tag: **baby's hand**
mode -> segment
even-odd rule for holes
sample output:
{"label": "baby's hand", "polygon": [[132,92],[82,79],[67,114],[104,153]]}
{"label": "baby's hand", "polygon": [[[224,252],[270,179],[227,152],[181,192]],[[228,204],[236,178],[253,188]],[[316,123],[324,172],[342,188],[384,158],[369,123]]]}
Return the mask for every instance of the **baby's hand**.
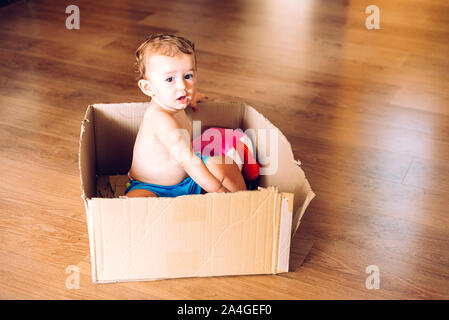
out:
{"label": "baby's hand", "polygon": [[207,96],[197,91],[193,99],[190,103],[189,105],[196,113],[198,110],[198,103],[206,101],[208,98]]}

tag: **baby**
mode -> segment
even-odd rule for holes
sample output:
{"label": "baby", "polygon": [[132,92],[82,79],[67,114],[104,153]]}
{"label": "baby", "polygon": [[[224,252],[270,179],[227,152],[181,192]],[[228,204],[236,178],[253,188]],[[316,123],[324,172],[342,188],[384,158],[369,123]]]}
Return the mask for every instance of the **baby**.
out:
{"label": "baby", "polygon": [[125,192],[126,197],[173,197],[190,194],[201,194],[202,188],[206,192],[234,192],[240,190],[246,190],[246,185],[239,168],[232,159],[221,156],[208,157],[193,152],[192,143],[192,122],[186,117],[185,109],[189,106],[196,108],[197,104],[205,97],[197,92],[197,73],[196,56],[193,43],[185,38],[169,34],[154,34],[136,50],[137,65],[139,73],[138,85],[142,92],[151,98],[151,102],[145,113],[136,138],[133,154],[132,165],[128,175],[131,181]]}

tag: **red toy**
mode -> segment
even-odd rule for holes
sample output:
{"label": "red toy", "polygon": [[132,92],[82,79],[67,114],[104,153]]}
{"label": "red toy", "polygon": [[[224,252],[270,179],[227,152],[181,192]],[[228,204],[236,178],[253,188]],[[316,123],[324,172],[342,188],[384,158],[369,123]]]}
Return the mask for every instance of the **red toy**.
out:
{"label": "red toy", "polygon": [[233,159],[242,171],[243,178],[248,181],[253,181],[258,178],[260,171],[260,167],[254,157],[253,147],[251,139],[246,134],[239,130],[220,128],[209,128],[193,141],[193,148],[195,152],[200,152],[204,155],[216,156],[221,155],[225,155]]}

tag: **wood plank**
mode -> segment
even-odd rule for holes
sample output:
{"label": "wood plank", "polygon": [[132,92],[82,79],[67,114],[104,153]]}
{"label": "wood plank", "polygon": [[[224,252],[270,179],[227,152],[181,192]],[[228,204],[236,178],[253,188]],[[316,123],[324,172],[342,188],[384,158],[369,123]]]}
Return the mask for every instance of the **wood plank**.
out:
{"label": "wood plank", "polygon": [[[0,10],[0,159],[3,183],[0,193],[0,299],[388,299],[449,299],[449,218],[448,214],[449,106],[449,3],[445,0],[377,0],[381,16],[381,30],[366,30],[365,25],[367,3],[354,1],[301,1],[279,2],[267,0],[215,1],[202,0],[133,2],[120,0],[100,1],[77,0],[81,19],[81,30],[66,30],[65,25],[67,3],[53,0],[15,2]],[[198,50],[199,88],[213,100],[248,102],[274,123],[287,137],[317,196],[307,210],[291,246],[290,272],[286,274],[178,279],[98,285],[91,283],[91,269],[85,210],[81,197],[77,155],[80,124],[87,106],[94,103],[135,102],[147,100],[137,87],[133,71],[135,49],[148,35],[155,32],[170,32],[186,36],[194,41]],[[365,268],[372,264],[380,268],[380,290],[367,290]],[[66,269],[70,264],[80,268],[80,289],[71,290],[65,287]]]}

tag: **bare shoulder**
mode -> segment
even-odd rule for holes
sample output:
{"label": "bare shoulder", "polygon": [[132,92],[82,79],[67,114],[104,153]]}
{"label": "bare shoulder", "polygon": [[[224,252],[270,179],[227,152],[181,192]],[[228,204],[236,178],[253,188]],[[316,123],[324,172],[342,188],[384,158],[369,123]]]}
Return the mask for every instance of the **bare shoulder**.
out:
{"label": "bare shoulder", "polygon": [[155,132],[156,136],[164,135],[168,134],[174,130],[179,129],[180,125],[176,118],[170,114],[161,110],[149,108],[145,111],[144,120],[144,125],[147,127],[151,127],[153,132]]}

